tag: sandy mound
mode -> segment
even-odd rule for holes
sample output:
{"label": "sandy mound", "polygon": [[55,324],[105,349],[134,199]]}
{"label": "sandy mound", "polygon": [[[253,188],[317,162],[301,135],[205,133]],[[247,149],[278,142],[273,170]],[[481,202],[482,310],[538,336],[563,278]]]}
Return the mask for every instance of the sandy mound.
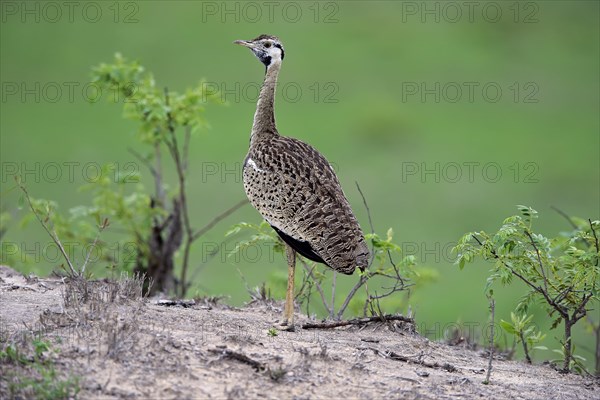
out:
{"label": "sandy mound", "polygon": [[[437,398],[585,399],[600,398],[600,382],[575,375],[563,375],[548,366],[528,365],[522,362],[495,360],[490,385],[483,385],[488,360],[480,353],[460,347],[430,341],[411,331],[411,325],[400,321],[378,322],[328,329],[298,329],[294,332],[275,331],[282,303],[260,302],[238,309],[203,301],[172,306],[157,304],[157,300],[141,299],[133,281],[69,284],[56,279],[27,278],[6,267],[0,267],[0,345],[4,350],[9,343],[20,348],[28,361],[20,362],[4,357],[0,364],[0,397],[30,396],[38,388],[22,383],[27,377],[40,378],[40,370],[31,366],[37,362],[55,369],[54,381],[67,383],[69,393],[79,398],[341,398]],[[36,355],[30,342],[35,339],[49,343],[49,349]],[[313,322],[298,314],[298,324]]]}

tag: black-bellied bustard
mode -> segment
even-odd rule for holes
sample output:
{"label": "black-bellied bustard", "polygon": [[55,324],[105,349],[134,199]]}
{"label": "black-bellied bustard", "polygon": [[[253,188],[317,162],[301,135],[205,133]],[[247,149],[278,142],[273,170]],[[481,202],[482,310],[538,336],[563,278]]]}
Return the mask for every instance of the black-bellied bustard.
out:
{"label": "black-bellied bustard", "polygon": [[284,48],[276,36],[262,35],[253,40],[238,40],[234,42],[250,49],[267,68],[259,97],[252,127],[249,150],[243,165],[243,182],[245,191],[251,203],[285,242],[288,265],[288,281],[283,324],[293,328],[294,304],[294,277],[296,252],[309,259],[326,265],[341,273],[352,274],[357,266],[362,269],[368,267],[369,251],[359,224],[354,215],[333,169],[326,159],[315,149],[302,141],[289,137],[281,136],[277,131],[274,114],[274,100],[277,80],[284,56]]}

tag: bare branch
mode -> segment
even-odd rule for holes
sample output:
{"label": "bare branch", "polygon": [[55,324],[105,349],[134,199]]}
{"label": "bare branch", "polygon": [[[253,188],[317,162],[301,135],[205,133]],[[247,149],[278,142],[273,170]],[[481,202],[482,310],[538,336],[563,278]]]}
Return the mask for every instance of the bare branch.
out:
{"label": "bare branch", "polygon": [[[593,234],[595,241],[596,252],[599,253],[600,253],[600,245],[598,237],[593,225],[591,219],[588,219],[591,231]],[[597,256],[595,265],[598,266],[599,260]]]}
{"label": "bare branch", "polygon": [[334,317],[335,301],[336,285],[337,271],[333,270],[332,283],[331,302],[331,308],[329,316],[332,320]]}
{"label": "bare branch", "polygon": [[191,137],[191,128],[188,124],[185,127],[184,139],[183,150],[183,159],[182,163],[184,171],[187,172],[188,168],[189,152],[189,145]]}
{"label": "bare branch", "polygon": [[[193,233],[190,221],[186,195],[186,173],[185,166],[180,153],[175,132],[174,121],[171,112],[167,110],[167,126],[169,133],[170,142],[166,140],[167,145],[175,162],[176,169],[179,182],[179,200],[182,212],[183,220],[183,224],[186,231],[181,276],[181,296],[185,296],[186,286],[186,277],[189,261],[189,257],[191,246],[193,239]],[[169,108],[169,93],[168,88],[165,88],[165,105]],[[188,156],[184,154],[184,159]]]}
{"label": "bare branch", "polygon": [[[171,112],[167,112],[167,124],[170,135],[171,141],[169,146],[176,165],[176,169],[179,180],[179,195],[182,207],[184,218],[184,225],[187,233],[191,238],[192,234],[192,231],[188,214],[188,210],[186,198],[185,181],[186,176],[185,171],[185,167],[180,153]],[[165,102],[167,107],[169,107],[169,93],[167,88],[165,88]]]}
{"label": "bare branch", "polygon": [[91,254],[93,250],[96,246],[99,238],[104,229],[108,226],[108,219],[105,218],[101,225],[99,226],[99,230],[91,246],[88,251],[84,262],[81,268],[81,274],[83,275],[85,274],[85,270]]}
{"label": "bare branch", "polygon": [[554,298],[554,302],[558,303],[558,304],[562,302],[573,290],[573,288],[571,287],[567,287],[566,289],[558,293]]}
{"label": "bare branch", "polygon": [[541,273],[543,278],[545,291],[548,292],[548,282],[543,265],[541,258],[540,252],[532,236],[529,232],[529,231],[525,230],[524,232],[529,239],[532,245],[536,252],[538,263],[540,267]]}
{"label": "bare branch", "polygon": [[346,297],[336,316],[337,319],[341,319],[342,316],[349,303],[356,293],[375,273],[367,271],[359,277],[359,280],[350,291]]}
{"label": "bare branch", "polygon": [[[395,284],[393,288],[387,294],[380,297],[379,298],[387,297],[388,296],[395,292],[403,290],[407,287],[401,277],[399,279],[399,272],[395,266],[394,267],[398,277],[392,276],[379,271],[366,271],[360,276],[359,281],[355,284],[346,297],[336,316],[337,319],[341,319],[342,316],[349,303],[359,289],[370,279],[374,276],[377,275],[395,280]],[[398,281],[400,281],[400,286],[398,286]]]}
{"label": "bare branch", "polygon": [[410,363],[420,365],[424,367],[435,369],[441,369],[450,372],[456,372],[457,368],[451,364],[448,363],[440,364],[437,362],[426,362],[422,360],[423,354],[416,356],[405,356],[392,351],[387,350],[381,351],[378,349],[371,347],[367,349],[371,349],[376,355],[380,355],[386,358],[402,362]]}
{"label": "bare branch", "polygon": [[44,229],[49,235],[59,249],[63,257],[66,261],[72,275],[75,276],[79,276],[80,274],[74,267],[61,242],[56,233],[56,232],[50,230],[50,229],[34,207],[31,199],[28,192],[17,177],[14,177],[18,185],[23,192],[30,208],[33,213],[40,223]]}
{"label": "bare branch", "polygon": [[[570,317],[564,307],[557,303],[549,297],[548,293],[542,288],[535,285],[521,274],[508,265],[492,248],[491,253],[496,259],[500,260],[505,267],[510,270],[512,274],[516,276],[535,291],[541,294],[547,302],[549,304],[564,318]],[[484,244],[473,234],[473,238],[477,241],[480,246]]]}
{"label": "bare branch", "polygon": [[532,362],[531,358],[529,354],[527,342],[524,336],[524,334],[522,330],[518,332],[519,337],[521,341],[524,352],[525,357],[528,364],[532,364]]}
{"label": "bare branch", "polygon": [[156,167],[155,168],[156,173],[155,178],[155,194],[160,206],[164,207],[166,202],[165,191],[162,182],[162,155],[160,142],[156,142],[154,146]]}
{"label": "bare branch", "polygon": [[494,345],[495,311],[495,301],[493,297],[489,296],[488,297],[490,304],[491,317],[490,338],[490,345],[489,354],[488,367],[484,384],[490,384],[490,379],[492,368],[493,357],[494,351]]}
{"label": "bare branch", "polygon": [[578,320],[582,318],[587,314],[587,310],[585,308],[586,305],[593,296],[593,293],[589,293],[584,295],[582,301],[578,307],[573,313],[571,318],[573,321],[573,323],[577,322]]}
{"label": "bare branch", "polygon": [[554,206],[549,207],[551,208],[555,211],[560,215],[566,219],[572,227],[574,229],[578,229],[578,227],[569,216],[565,212]]}
{"label": "bare branch", "polygon": [[362,198],[363,202],[364,205],[367,211],[368,218],[371,231],[372,235],[374,232],[374,227],[371,216],[370,210],[364,195],[358,183],[358,182],[355,181],[356,186]]}
{"label": "bare branch", "polygon": [[[310,317],[310,302],[312,294],[313,287],[315,286],[315,282],[305,270],[304,274],[301,287],[300,288],[295,296],[295,300],[298,300],[301,305],[305,303],[306,309],[306,315]],[[315,263],[310,270],[313,271],[316,267]]]}
{"label": "bare branch", "polygon": [[212,349],[208,349],[209,352],[220,356],[221,358],[235,360],[248,365],[252,367],[258,372],[266,370],[268,367],[266,364],[253,359],[242,353],[227,349],[228,348],[216,348]]}
{"label": "bare branch", "polygon": [[390,250],[388,249],[387,251],[390,262],[393,268],[395,273],[395,277],[394,278],[398,280],[402,286],[406,286],[404,284],[404,280],[400,274],[399,270],[393,260]]}
{"label": "bare branch", "polygon": [[393,287],[381,287],[386,290],[388,291],[378,296],[376,291],[374,295],[370,295],[369,298],[375,300],[376,300],[388,297],[394,293],[401,291],[402,291],[407,287],[402,284],[402,283],[398,284],[396,281]]}
{"label": "bare branch", "polygon": [[190,282],[195,281],[204,266],[206,266],[214,257],[218,255],[222,248],[222,246],[230,242],[234,238],[231,236],[224,240],[219,243],[218,247],[208,253],[203,255],[203,261],[198,265],[194,269],[189,280]]}
{"label": "bare branch", "polygon": [[[357,181],[355,181],[356,186],[362,198],[367,214],[371,231],[371,235],[375,233],[370,211],[370,209],[367,202],[365,197]],[[371,242],[371,258],[368,264],[369,269],[370,267],[374,261],[375,257],[375,249],[373,239]]]}
{"label": "bare branch", "polygon": [[243,199],[231,207],[215,217],[214,219],[202,228],[195,232],[191,237],[192,241],[194,241],[198,238],[206,233],[211,229],[219,222],[243,206],[250,203],[247,199]]}
{"label": "bare branch", "polygon": [[373,322],[398,321],[414,324],[414,320],[411,318],[399,315],[380,315],[372,317],[357,318],[350,320],[340,321],[321,323],[307,323],[302,325],[302,329],[329,329],[346,326],[353,325],[364,325]]}
{"label": "bare branch", "polygon": [[325,298],[324,292],[319,282],[315,277],[313,273],[313,269],[309,268],[307,264],[304,260],[304,259],[300,257],[299,259],[300,259],[302,265],[309,275],[309,276],[313,281],[318,292],[321,298],[323,304],[326,309],[328,315],[331,315],[333,311],[333,304],[331,308],[327,302]]}
{"label": "bare branch", "polygon": [[[369,305],[371,310],[371,314],[374,316],[378,316],[379,317],[385,322],[386,320],[385,315],[382,310],[381,308],[380,301],[378,300],[386,296],[379,296],[377,295],[377,291],[375,291],[375,296],[373,296],[369,295],[368,302]],[[377,311],[373,306],[373,301],[370,300],[374,300],[376,307],[377,305]]]}
{"label": "bare branch", "polygon": [[[337,320],[341,319],[350,302],[362,286],[366,285],[369,279],[376,275],[394,280],[393,287],[383,287],[387,291],[381,295],[370,296],[367,289],[367,303],[371,300],[377,300],[386,297],[407,287],[394,260],[390,251],[387,252],[395,274],[388,274],[381,271],[367,271],[372,264],[375,258],[374,242],[371,240],[371,258],[368,269],[362,272],[358,281],[351,289],[345,298],[339,310],[335,313],[336,276],[335,271],[332,280],[331,304],[327,302],[324,293],[320,284],[315,278],[312,270],[303,261],[303,265],[309,276],[309,278],[313,280],[322,302],[328,313],[329,318]],[[369,207],[365,197],[358,183],[355,182],[364,204],[367,211],[371,231],[374,235],[374,228]]]}
{"label": "bare branch", "polygon": [[[295,300],[300,298],[303,294],[304,290],[307,285],[312,286],[312,284],[309,279],[310,277],[306,270],[305,272],[304,270],[304,275],[303,280],[301,286],[296,292],[295,296]],[[312,271],[316,268],[316,264],[312,266],[311,271]]]}
{"label": "bare branch", "polygon": [[148,158],[143,156],[133,149],[129,147],[127,147],[127,151],[131,154],[146,166],[150,172],[152,176],[156,179],[158,173],[152,164],[150,163]]}

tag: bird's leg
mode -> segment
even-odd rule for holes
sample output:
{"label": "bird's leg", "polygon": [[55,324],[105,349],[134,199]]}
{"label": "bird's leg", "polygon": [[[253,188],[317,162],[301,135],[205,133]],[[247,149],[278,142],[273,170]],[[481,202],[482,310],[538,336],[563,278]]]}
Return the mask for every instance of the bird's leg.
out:
{"label": "bird's leg", "polygon": [[288,266],[288,279],[283,319],[283,325],[287,326],[289,330],[293,330],[294,324],[294,289],[295,269],[296,253],[294,249],[290,246],[286,244],[286,251]]}

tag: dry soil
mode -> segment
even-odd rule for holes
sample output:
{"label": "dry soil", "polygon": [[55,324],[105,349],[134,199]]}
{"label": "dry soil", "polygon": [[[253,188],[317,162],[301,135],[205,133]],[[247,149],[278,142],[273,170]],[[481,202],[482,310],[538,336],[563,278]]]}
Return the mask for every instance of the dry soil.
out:
{"label": "dry soil", "polygon": [[[159,398],[195,399],[206,398],[252,398],[287,399],[354,398],[377,399],[387,398],[452,399],[600,399],[600,384],[597,380],[572,374],[564,375],[547,365],[528,365],[519,361],[494,360],[490,384],[483,384],[488,361],[483,352],[431,341],[413,332],[409,324],[400,322],[381,322],[330,329],[297,329],[294,333],[276,329],[282,303],[266,301],[255,302],[243,308],[233,308],[206,300],[172,306],[158,304],[158,300],[139,298],[134,283],[91,282],[83,289],[59,279],[25,277],[6,267],[0,267],[0,345],[4,348],[11,343],[26,349],[28,340],[38,337],[50,343],[50,349],[39,357],[58,371],[57,380],[78,377],[79,391],[75,397],[85,399],[128,398],[136,399]],[[0,398],[16,397],[15,385],[29,370],[4,359],[0,364]],[[297,325],[312,322],[297,313]],[[31,394],[28,388],[22,388],[21,396]]]}

